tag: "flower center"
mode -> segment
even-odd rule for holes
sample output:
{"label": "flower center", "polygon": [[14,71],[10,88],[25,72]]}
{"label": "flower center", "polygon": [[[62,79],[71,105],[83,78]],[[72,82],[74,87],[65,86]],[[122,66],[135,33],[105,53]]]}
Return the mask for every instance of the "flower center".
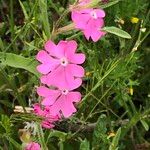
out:
{"label": "flower center", "polygon": [[66,89],[64,89],[61,91],[63,95],[67,95],[69,91]]}
{"label": "flower center", "polygon": [[67,66],[68,64],[68,60],[66,58],[62,58],[61,57],[60,62],[62,66]]}
{"label": "flower center", "polygon": [[92,11],[90,14],[93,19],[97,19],[97,15],[95,11]]}

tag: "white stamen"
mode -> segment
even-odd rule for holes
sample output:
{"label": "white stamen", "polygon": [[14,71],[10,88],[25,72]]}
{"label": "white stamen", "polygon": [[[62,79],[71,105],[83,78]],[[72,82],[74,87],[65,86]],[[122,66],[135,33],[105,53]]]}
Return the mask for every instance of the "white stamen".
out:
{"label": "white stamen", "polygon": [[68,64],[68,60],[66,58],[62,58],[61,57],[60,62],[62,66],[67,66]]}
{"label": "white stamen", "polygon": [[65,95],[67,95],[69,91],[67,89],[63,89],[65,90],[62,90],[62,94]]}
{"label": "white stamen", "polygon": [[92,11],[90,14],[93,19],[97,19],[97,15],[95,11]]}

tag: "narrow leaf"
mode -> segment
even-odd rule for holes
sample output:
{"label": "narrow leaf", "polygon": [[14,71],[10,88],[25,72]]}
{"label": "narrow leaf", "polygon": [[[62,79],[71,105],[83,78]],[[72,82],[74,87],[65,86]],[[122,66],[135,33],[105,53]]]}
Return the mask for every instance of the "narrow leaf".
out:
{"label": "narrow leaf", "polygon": [[26,20],[28,20],[29,17],[25,8],[22,2],[19,0],[20,5],[21,7]]}
{"label": "narrow leaf", "polygon": [[149,130],[149,126],[145,120],[141,120],[140,119],[141,123],[147,132]]}
{"label": "narrow leaf", "polygon": [[3,50],[4,49],[4,45],[2,39],[0,37],[0,49]]}
{"label": "narrow leaf", "polygon": [[13,146],[18,150],[22,150],[22,148],[20,144],[10,137],[6,137],[9,142],[12,143]]}
{"label": "narrow leaf", "polygon": [[102,30],[107,32],[110,33],[114,34],[120,37],[128,39],[132,39],[131,38],[130,34],[129,34],[126,32],[116,27],[112,27],[114,26],[110,27],[104,27]]}
{"label": "narrow leaf", "polygon": [[117,148],[120,137],[121,133],[121,128],[119,128],[117,132],[115,137],[114,137],[112,142],[109,148],[109,150],[117,150],[119,148]]}
{"label": "narrow leaf", "polygon": [[45,34],[46,34],[48,40],[50,37],[50,26],[48,18],[47,5],[47,0],[39,0],[39,6],[41,13],[41,18],[43,25]]}
{"label": "narrow leaf", "polygon": [[40,124],[37,124],[37,127],[38,137],[42,150],[47,150],[47,148],[46,143],[44,137],[44,133]]}

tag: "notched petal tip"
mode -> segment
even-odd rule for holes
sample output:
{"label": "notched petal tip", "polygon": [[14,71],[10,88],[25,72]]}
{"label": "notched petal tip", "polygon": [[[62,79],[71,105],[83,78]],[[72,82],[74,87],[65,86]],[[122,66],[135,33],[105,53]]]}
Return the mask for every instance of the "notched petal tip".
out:
{"label": "notched petal tip", "polygon": [[95,11],[98,16],[98,17],[102,18],[106,17],[104,16],[106,15],[104,10],[102,9],[95,9]]}
{"label": "notched petal tip", "polygon": [[51,52],[51,49],[55,49],[56,46],[55,43],[50,40],[49,40],[45,43],[44,47],[46,51]]}

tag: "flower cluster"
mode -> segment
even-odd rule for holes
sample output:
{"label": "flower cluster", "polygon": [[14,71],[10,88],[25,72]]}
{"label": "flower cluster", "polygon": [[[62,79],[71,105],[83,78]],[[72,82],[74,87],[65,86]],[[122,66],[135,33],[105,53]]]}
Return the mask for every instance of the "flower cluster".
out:
{"label": "flower cluster", "polygon": [[60,116],[58,115],[53,116],[51,113],[52,110],[50,106],[47,106],[42,109],[40,105],[41,104],[36,103],[35,105],[34,103],[34,113],[38,116],[42,117],[43,119],[42,123],[42,127],[49,129],[49,128],[53,128],[54,126],[53,122],[54,124],[54,122],[59,120],[60,118]]}
{"label": "flower cluster", "polygon": [[[82,66],[80,66],[85,60],[85,55],[81,53],[76,53],[77,45],[76,41],[73,40],[69,41],[65,41],[61,40],[57,45],[49,40],[44,44],[44,49],[39,51],[36,58],[40,63],[37,67],[37,69],[42,75],[40,79],[42,85],[37,88],[37,93],[42,99],[40,104],[34,104],[34,113],[39,116],[43,117],[42,126],[46,128],[54,128],[54,122],[59,120],[62,116],[66,118],[70,117],[74,113],[76,112],[76,107],[75,109],[74,103],[81,101],[81,96],[80,92],[75,91],[82,83],[82,78],[84,75],[84,70]],[[101,31],[101,29],[104,25],[104,21],[105,13],[102,9],[92,8],[86,8],[85,6],[92,2],[91,0],[79,0],[78,6],[79,6],[83,9],[73,9],[71,13],[71,17],[76,29],[80,29],[88,40],[91,38],[94,42],[98,41],[101,37],[105,35],[105,32]]]}
{"label": "flower cluster", "polygon": [[[89,9],[73,10],[72,11],[71,17],[73,22],[74,22],[75,26],[75,28],[81,30],[85,36],[88,41],[90,38],[95,42],[99,40],[100,38],[106,34],[103,30],[102,32],[101,30],[104,25],[104,20],[105,14],[104,10],[95,8],[91,8]],[[83,1],[78,1],[80,2],[79,5],[81,5],[81,6],[89,3],[91,1],[89,0],[81,0]]]}
{"label": "flower cluster", "polygon": [[40,79],[40,80],[43,85],[37,88],[37,91],[38,95],[42,97],[42,101],[41,102],[43,108],[43,110],[39,104],[35,104],[34,106],[34,110],[35,114],[45,118],[42,123],[42,127],[50,128],[54,127],[53,122],[59,120],[62,115],[66,118],[71,116],[76,110],[73,103],[75,102],[79,102],[81,100],[81,96],[80,92],[74,90],[78,88],[82,83],[82,79],[81,79],[84,75],[84,70],[82,66],[80,66],[85,60],[85,55],[81,53],[76,53],[77,45],[76,41],[72,40],[70,41],[60,41],[57,45],[55,44],[51,41],[47,41],[45,44],[44,50],[40,50],[37,55],[36,58],[41,64],[37,65],[37,69],[42,75]]}

